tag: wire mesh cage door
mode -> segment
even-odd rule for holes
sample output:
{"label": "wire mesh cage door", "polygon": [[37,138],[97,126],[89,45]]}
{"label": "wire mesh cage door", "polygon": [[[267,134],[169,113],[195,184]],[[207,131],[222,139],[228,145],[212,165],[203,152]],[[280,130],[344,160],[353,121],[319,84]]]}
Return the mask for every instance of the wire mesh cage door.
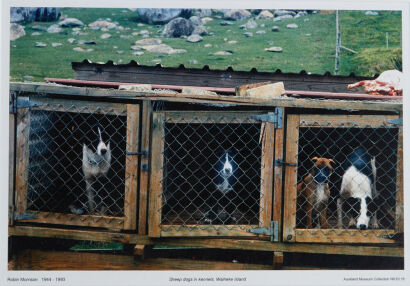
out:
{"label": "wire mesh cage door", "polygon": [[24,99],[29,103],[24,107],[17,108],[15,209],[15,221],[53,224],[98,227],[114,229],[136,229],[136,203],[138,172],[138,151],[139,105],[129,105],[114,103],[53,99],[43,96]]}
{"label": "wire mesh cage door", "polygon": [[288,115],[286,146],[286,160],[296,165],[286,167],[285,183],[283,240],[290,242],[359,243],[392,243],[403,234],[403,211],[402,126],[393,123],[399,116],[377,115]]}
{"label": "wire mesh cage door", "polygon": [[153,117],[149,214],[149,235],[155,237],[164,236],[255,236],[249,230],[256,227],[269,227],[271,223],[272,205],[274,131],[269,125],[251,118],[256,112],[201,112],[154,112]]}

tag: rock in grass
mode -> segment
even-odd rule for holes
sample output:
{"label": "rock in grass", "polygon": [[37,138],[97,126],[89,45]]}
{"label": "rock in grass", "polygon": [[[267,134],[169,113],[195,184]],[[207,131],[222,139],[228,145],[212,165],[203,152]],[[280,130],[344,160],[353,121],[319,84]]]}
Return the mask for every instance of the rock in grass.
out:
{"label": "rock in grass", "polygon": [[21,37],[22,37],[26,34],[23,26],[18,24],[12,23],[10,26],[10,41],[14,41]]}
{"label": "rock in grass", "polygon": [[194,43],[202,41],[203,39],[202,37],[196,34],[194,34],[190,36],[187,39],[188,42]]}
{"label": "rock in grass", "polygon": [[83,22],[75,18],[68,18],[58,23],[60,26],[65,27],[77,27],[84,26]]}
{"label": "rock in grass", "polygon": [[64,31],[59,25],[55,24],[54,24],[50,26],[47,30],[48,33],[60,33]]}
{"label": "rock in grass", "polygon": [[270,19],[274,17],[274,16],[271,12],[267,10],[264,10],[260,12],[256,18],[259,19]]}
{"label": "rock in grass", "polygon": [[47,31],[47,27],[36,25],[35,25],[31,27],[32,30],[43,31]]}
{"label": "rock in grass", "polygon": [[367,11],[366,10],[365,15],[370,16],[377,16],[380,14],[378,12],[374,11]]}
{"label": "rock in grass", "polygon": [[273,26],[272,29],[273,32],[279,32],[280,30],[279,26]]}
{"label": "rock in grass", "polygon": [[233,45],[238,43],[239,42],[235,40],[231,40],[226,43]]}
{"label": "rock in grass", "polygon": [[253,33],[249,32],[245,32],[244,35],[247,37],[253,37]]}
{"label": "rock in grass", "polygon": [[291,15],[283,15],[281,16],[275,17],[273,20],[274,22],[283,20],[287,19],[291,19],[294,17]]}
{"label": "rock in grass", "polygon": [[201,22],[204,24],[208,23],[209,22],[213,21],[213,18],[207,17],[203,17],[205,18],[201,18]]}
{"label": "rock in grass", "polygon": [[107,33],[105,33],[101,35],[100,38],[102,39],[106,39],[111,38],[111,34]]}
{"label": "rock in grass", "polygon": [[91,52],[94,50],[92,49],[84,49],[80,47],[75,47],[77,48],[73,48],[73,51],[80,52]]}
{"label": "rock in grass", "polygon": [[45,47],[48,45],[46,43],[40,42],[36,42],[35,48],[36,47]]}
{"label": "rock in grass", "polygon": [[162,40],[157,38],[145,38],[147,39],[142,39],[135,42],[135,45],[138,46],[156,45],[162,44]]}
{"label": "rock in grass", "polygon": [[72,44],[73,43],[75,42],[75,39],[73,38],[69,38],[67,41]]}
{"label": "rock in grass", "polygon": [[256,34],[264,34],[267,32],[264,30],[260,30],[256,31]]}
{"label": "rock in grass", "polygon": [[298,25],[294,23],[290,24],[289,23],[286,27],[290,29],[297,29],[298,27]]}
{"label": "rock in grass", "polygon": [[228,56],[233,54],[233,52],[231,51],[220,51],[213,53],[210,55],[219,56]]}
{"label": "rock in grass", "polygon": [[266,48],[263,50],[270,52],[282,52],[283,50],[283,48],[275,46],[271,46],[273,47]]}
{"label": "rock in grass", "polygon": [[188,63],[191,64],[198,64],[198,61],[194,59],[193,60],[189,60]]}
{"label": "rock in grass", "polygon": [[195,27],[194,31],[191,33],[194,34],[198,35],[203,36],[208,34],[207,30],[205,26],[202,25],[200,26]]}
{"label": "rock in grass", "polygon": [[252,19],[251,19],[243,26],[247,29],[254,29],[258,27],[258,24]]}
{"label": "rock in grass", "polygon": [[144,52],[140,51],[134,51],[136,52],[132,52],[132,55],[136,56],[140,56],[144,54]]}
{"label": "rock in grass", "polygon": [[62,44],[57,42],[53,42],[51,45],[53,46],[51,47],[55,47],[62,46]]}
{"label": "rock in grass", "polygon": [[113,29],[117,27],[117,25],[116,24],[106,20],[98,20],[94,22],[93,22],[88,25],[91,29],[96,30],[104,28],[109,29]]}
{"label": "rock in grass", "polygon": [[227,21],[224,21],[220,22],[220,25],[223,26],[228,26],[233,25],[233,22]]}
{"label": "rock in grass", "polygon": [[39,36],[43,33],[38,32],[34,32],[30,35],[33,36]]}
{"label": "rock in grass", "polygon": [[246,19],[251,17],[251,13],[249,11],[242,9],[231,9],[224,13],[224,19],[229,20],[241,20]]}
{"label": "rock in grass", "polygon": [[163,37],[172,38],[177,38],[183,36],[187,36],[191,35],[195,28],[193,23],[189,20],[179,17],[172,20],[168,23],[165,26],[163,30],[162,35]]}

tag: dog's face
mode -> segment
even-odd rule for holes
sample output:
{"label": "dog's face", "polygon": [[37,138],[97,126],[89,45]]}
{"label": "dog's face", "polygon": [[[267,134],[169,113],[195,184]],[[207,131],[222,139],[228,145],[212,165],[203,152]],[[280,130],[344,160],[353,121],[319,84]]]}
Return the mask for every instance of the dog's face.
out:
{"label": "dog's face", "polygon": [[329,178],[333,171],[333,167],[332,164],[336,164],[335,163],[333,159],[324,158],[314,157],[310,160],[312,160],[314,164],[313,169],[313,173],[314,181],[318,183],[323,183],[327,182]]}

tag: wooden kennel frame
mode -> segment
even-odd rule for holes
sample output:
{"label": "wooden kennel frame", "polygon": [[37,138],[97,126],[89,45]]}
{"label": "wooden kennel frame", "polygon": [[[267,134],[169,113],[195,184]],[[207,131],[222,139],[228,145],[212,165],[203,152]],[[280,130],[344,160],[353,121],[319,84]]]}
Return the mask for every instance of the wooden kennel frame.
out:
{"label": "wooden kennel frame", "polygon": [[[197,246],[213,248],[255,250],[282,252],[297,252],[357,255],[404,256],[403,249],[398,239],[381,237],[377,235],[361,236],[338,235],[333,232],[327,236],[319,236],[309,230],[296,229],[295,222],[296,179],[296,163],[297,146],[292,139],[297,138],[299,121],[320,123],[322,119],[337,121],[341,118],[357,121],[360,126],[402,117],[402,101],[362,101],[281,97],[268,99],[262,99],[223,95],[204,95],[132,92],[113,89],[63,86],[44,84],[11,83],[10,94],[18,93],[41,102],[60,105],[69,104],[107,105],[114,110],[118,107],[127,109],[127,145],[133,147],[127,150],[126,179],[126,200],[130,203],[124,207],[124,217],[94,217],[84,220],[79,216],[68,214],[53,216],[47,213],[36,213],[37,219],[18,219],[19,215],[26,212],[25,200],[28,157],[26,139],[28,130],[27,108],[17,108],[17,114],[10,113],[10,144],[16,148],[10,150],[9,219],[9,236],[29,236],[104,241],[115,241],[127,244],[145,245],[160,244],[174,246]],[[237,108],[246,113],[267,114],[280,107],[282,111],[282,128],[275,128],[275,122],[264,121],[264,134],[262,142],[263,162],[268,168],[263,169],[264,184],[260,187],[265,197],[262,202],[264,211],[260,215],[260,225],[245,226],[243,230],[222,232],[197,230],[197,231],[165,232],[161,229],[160,216],[157,211],[161,205],[161,168],[163,163],[160,155],[163,147],[158,139],[162,131],[159,124],[163,117],[190,107],[194,102],[201,111],[193,111],[197,116],[227,113],[223,108]],[[399,129],[398,142],[398,166],[396,206],[396,225],[395,234],[403,234],[403,159],[402,127],[397,125]],[[172,111],[155,111],[152,104],[159,101],[176,106]],[[214,105],[223,110],[209,110]],[[206,104],[207,109],[201,109]]]}

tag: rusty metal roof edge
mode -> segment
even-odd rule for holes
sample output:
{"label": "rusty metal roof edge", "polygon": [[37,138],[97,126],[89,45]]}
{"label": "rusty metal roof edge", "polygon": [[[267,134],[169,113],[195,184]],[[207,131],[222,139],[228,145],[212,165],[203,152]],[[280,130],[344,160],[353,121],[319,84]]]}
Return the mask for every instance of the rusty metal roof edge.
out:
{"label": "rusty metal roof edge", "polygon": [[262,74],[283,75],[294,76],[319,77],[337,78],[341,79],[346,78],[354,78],[358,80],[374,79],[380,75],[376,73],[373,77],[369,77],[357,75],[353,72],[348,75],[332,75],[331,72],[327,71],[323,74],[310,74],[303,70],[298,73],[284,73],[281,69],[277,69],[273,72],[259,72],[255,66],[248,71],[244,70],[234,70],[232,66],[228,66],[225,70],[210,69],[209,65],[205,65],[201,68],[186,68],[183,63],[176,67],[166,67],[161,64],[151,65],[141,65],[136,61],[132,59],[129,63],[121,64],[117,64],[110,60],[105,63],[96,63],[91,61],[85,58],[82,62],[72,62],[72,68],[75,69],[81,65],[104,66],[131,67],[137,67],[157,69],[180,70],[195,70],[199,71],[222,72],[249,73],[252,74]]}

